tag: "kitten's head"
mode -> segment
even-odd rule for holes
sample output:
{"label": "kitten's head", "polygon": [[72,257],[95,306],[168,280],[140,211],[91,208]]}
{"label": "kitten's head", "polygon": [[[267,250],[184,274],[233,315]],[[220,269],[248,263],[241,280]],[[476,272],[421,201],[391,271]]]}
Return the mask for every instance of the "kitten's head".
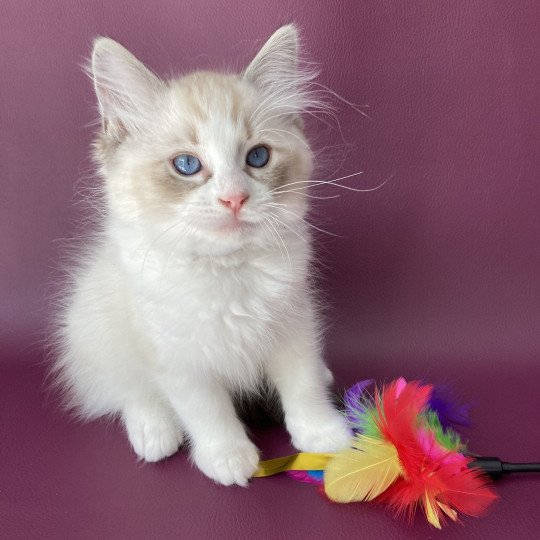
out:
{"label": "kitten's head", "polygon": [[313,106],[313,93],[308,90],[312,74],[298,68],[298,33],[293,25],[281,28],[271,37],[242,74],[227,74],[196,72],[174,80],[161,80],[118,43],[104,37],[95,42],[92,59],[92,73],[102,118],[102,130],[95,146],[95,153],[106,181],[106,195],[112,216],[136,226],[134,230],[164,231],[169,227],[193,242],[197,249],[207,253],[225,253],[251,244],[276,243],[272,229],[281,228],[284,223],[295,230],[306,211],[304,191],[312,169],[312,155],[302,130],[301,112]]}

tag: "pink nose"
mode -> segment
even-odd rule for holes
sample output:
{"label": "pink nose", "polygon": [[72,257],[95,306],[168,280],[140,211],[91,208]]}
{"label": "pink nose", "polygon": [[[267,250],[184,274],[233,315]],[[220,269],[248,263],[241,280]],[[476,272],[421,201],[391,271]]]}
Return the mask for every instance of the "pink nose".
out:
{"label": "pink nose", "polygon": [[218,199],[218,202],[224,206],[232,209],[235,213],[239,212],[240,208],[242,207],[249,197],[249,195],[245,193],[241,193],[241,194],[226,196]]}

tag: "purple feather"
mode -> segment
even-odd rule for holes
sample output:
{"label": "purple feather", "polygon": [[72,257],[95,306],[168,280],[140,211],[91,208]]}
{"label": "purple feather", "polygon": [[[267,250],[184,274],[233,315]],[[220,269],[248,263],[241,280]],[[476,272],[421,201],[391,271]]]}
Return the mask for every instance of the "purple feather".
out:
{"label": "purple feather", "polygon": [[346,391],[344,399],[345,411],[348,422],[352,425],[358,422],[358,416],[365,413],[366,409],[364,404],[363,395],[367,387],[373,383],[373,379],[367,379],[356,383]]}
{"label": "purple feather", "polygon": [[459,427],[466,427],[470,426],[469,412],[470,408],[470,404],[459,404],[455,401],[455,397],[449,386],[434,386],[431,396],[428,403],[429,408],[436,412],[439,418],[440,423],[444,429]]}

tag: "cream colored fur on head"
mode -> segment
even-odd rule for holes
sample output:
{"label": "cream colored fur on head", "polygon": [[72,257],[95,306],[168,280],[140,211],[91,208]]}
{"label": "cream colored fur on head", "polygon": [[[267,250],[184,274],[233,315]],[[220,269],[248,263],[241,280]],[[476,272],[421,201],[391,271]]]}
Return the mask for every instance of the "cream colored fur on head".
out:
{"label": "cream colored fur on head", "polygon": [[[161,80],[118,43],[101,37],[94,44],[91,69],[102,118],[102,128],[94,147],[103,183],[103,220],[99,232],[80,256],[57,335],[61,349],[54,370],[68,397],[69,405],[86,419],[113,414],[121,418],[137,456],[153,462],[173,454],[188,437],[194,462],[206,475],[220,483],[245,485],[257,467],[258,453],[237,416],[232,399],[235,393],[255,394],[266,380],[279,396],[293,444],[302,451],[331,452],[347,445],[350,436],[343,417],[332,407],[327,388],[332,378],[321,357],[318,322],[309,279],[311,248],[305,217],[307,206],[304,188],[312,170],[312,155],[302,130],[301,112],[318,105],[309,85],[314,73],[298,68],[298,30],[292,24],[277,30],[241,75],[197,72],[175,80]],[[188,177],[177,172],[173,158],[186,154],[197,157],[201,164],[200,171]],[[263,145],[269,152],[269,162],[260,168],[249,166],[245,159],[251,149]]]}

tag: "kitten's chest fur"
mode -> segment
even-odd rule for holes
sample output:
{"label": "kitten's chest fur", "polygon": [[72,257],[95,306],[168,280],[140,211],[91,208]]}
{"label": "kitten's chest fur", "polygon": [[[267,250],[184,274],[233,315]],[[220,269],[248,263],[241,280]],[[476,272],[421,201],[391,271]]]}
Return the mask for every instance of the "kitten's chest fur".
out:
{"label": "kitten's chest fur", "polygon": [[235,255],[207,258],[203,257],[179,258],[163,267],[164,262],[157,258],[145,270],[145,274],[136,290],[140,300],[141,323],[150,331],[154,344],[165,353],[167,362],[182,369],[187,366],[217,376],[233,387],[247,389],[256,387],[260,381],[263,368],[278,346],[280,336],[290,332],[295,313],[303,296],[305,284],[303,279],[296,282],[293,277],[292,265],[300,266],[302,262],[300,252],[285,263],[279,252],[245,252]]}

